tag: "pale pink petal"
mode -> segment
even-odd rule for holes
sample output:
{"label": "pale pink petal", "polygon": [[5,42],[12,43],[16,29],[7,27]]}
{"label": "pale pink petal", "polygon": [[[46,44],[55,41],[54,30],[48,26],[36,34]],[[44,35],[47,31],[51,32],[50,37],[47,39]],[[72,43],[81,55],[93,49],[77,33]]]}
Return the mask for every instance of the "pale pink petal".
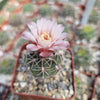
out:
{"label": "pale pink petal", "polygon": [[24,33],[23,31],[22,38],[23,38],[29,41],[35,42],[35,38],[34,37],[30,32],[26,31]]}
{"label": "pale pink petal", "polygon": [[42,18],[41,20],[37,20],[37,24],[38,32],[39,36],[41,34],[42,26]]}
{"label": "pale pink petal", "polygon": [[37,25],[33,22],[32,22],[28,24],[28,26],[32,33],[35,38],[39,37],[38,36],[38,35],[37,31],[38,33],[37,29]]}
{"label": "pale pink petal", "polygon": [[35,51],[39,50],[39,49],[36,45],[32,44],[28,44],[26,47],[28,50]]}
{"label": "pale pink petal", "polygon": [[56,41],[58,39],[63,40],[67,37],[67,33],[63,32],[65,33],[63,33],[60,35],[56,37]]}
{"label": "pale pink petal", "polygon": [[48,57],[54,55],[50,52],[44,52],[46,51],[42,52],[41,51],[40,56],[44,57]]}
{"label": "pale pink petal", "polygon": [[45,26],[46,20],[47,19],[43,18],[37,21],[38,32],[40,36],[43,32],[43,27]]}
{"label": "pale pink petal", "polygon": [[48,30],[48,31],[50,35],[51,36],[52,36],[51,33],[53,28],[56,23],[55,21],[51,21],[47,24],[49,25]]}
{"label": "pale pink petal", "polygon": [[69,42],[67,41],[57,41],[54,45],[54,46],[58,46],[60,49],[67,49],[69,46]]}
{"label": "pale pink petal", "polygon": [[50,47],[48,46],[52,43],[51,42],[50,40],[46,41],[44,41],[40,39],[41,40],[38,40],[40,44],[40,45],[44,48]]}
{"label": "pale pink petal", "polygon": [[49,49],[49,50],[54,51],[58,50],[60,48],[58,46],[54,46]]}

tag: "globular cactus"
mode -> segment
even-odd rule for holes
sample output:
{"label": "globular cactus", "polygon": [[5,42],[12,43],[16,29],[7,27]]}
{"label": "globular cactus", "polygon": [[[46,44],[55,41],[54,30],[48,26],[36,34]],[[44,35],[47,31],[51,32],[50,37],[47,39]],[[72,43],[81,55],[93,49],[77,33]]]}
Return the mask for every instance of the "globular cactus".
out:
{"label": "globular cactus", "polygon": [[39,78],[37,77],[47,78],[51,76],[53,76],[57,74],[61,69],[62,55],[58,53],[54,53],[53,56],[46,58],[40,57],[38,52],[29,52],[25,54],[23,60],[24,58],[24,63],[26,67],[30,67],[29,68],[32,73],[34,77]]}
{"label": "globular cactus", "polygon": [[60,11],[60,16],[65,17],[69,17],[67,16],[74,17],[75,17],[75,10],[72,6],[68,5],[64,7],[63,6],[61,13]]}
{"label": "globular cactus", "polygon": [[98,20],[100,20],[100,16],[98,12],[94,10],[93,10],[90,15],[89,19],[89,23],[97,24]]}
{"label": "globular cactus", "polygon": [[53,14],[51,7],[47,5],[43,5],[41,8],[40,13],[42,16],[49,16]]}
{"label": "globular cactus", "polygon": [[87,47],[78,46],[74,47],[74,49],[75,61],[76,65],[85,67],[90,64],[90,63],[92,59],[92,55],[89,48]]}
{"label": "globular cactus", "polygon": [[88,42],[91,38],[95,37],[95,28],[94,30],[93,26],[88,25],[86,26],[85,26],[82,28],[79,36],[80,36],[80,39],[83,39],[84,38],[88,40]]}

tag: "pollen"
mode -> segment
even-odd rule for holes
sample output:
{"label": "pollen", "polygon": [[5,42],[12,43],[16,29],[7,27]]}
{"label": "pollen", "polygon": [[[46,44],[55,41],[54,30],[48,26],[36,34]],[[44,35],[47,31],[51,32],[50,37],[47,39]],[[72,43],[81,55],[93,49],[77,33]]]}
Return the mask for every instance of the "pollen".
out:
{"label": "pollen", "polygon": [[44,41],[52,40],[51,39],[51,38],[48,33],[44,32],[45,33],[41,35],[41,39]]}

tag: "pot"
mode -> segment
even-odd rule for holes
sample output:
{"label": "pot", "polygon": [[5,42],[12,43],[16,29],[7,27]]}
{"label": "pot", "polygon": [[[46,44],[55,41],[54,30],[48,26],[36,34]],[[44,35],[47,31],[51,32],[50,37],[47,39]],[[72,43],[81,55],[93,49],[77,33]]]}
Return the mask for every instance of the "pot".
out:
{"label": "pot", "polygon": [[[26,45],[29,43],[25,43],[27,44],[24,44],[21,48],[19,52],[19,54],[17,58],[17,59],[13,73],[13,77],[12,81],[11,86],[13,92],[18,95],[21,100],[64,100],[64,99],[58,99],[50,97],[37,95],[32,94],[34,95],[30,94],[24,93],[17,93],[14,89],[14,83],[16,79],[17,74],[17,70],[19,62],[19,60],[21,56],[22,51],[26,49]],[[74,70],[74,59],[72,50],[69,48],[68,47],[68,51],[70,51],[72,58],[71,56],[72,64],[71,62],[72,72],[72,76],[73,86],[73,90],[74,92],[71,98],[67,99],[65,99],[66,100],[70,100],[75,97],[76,89],[75,81]]]}

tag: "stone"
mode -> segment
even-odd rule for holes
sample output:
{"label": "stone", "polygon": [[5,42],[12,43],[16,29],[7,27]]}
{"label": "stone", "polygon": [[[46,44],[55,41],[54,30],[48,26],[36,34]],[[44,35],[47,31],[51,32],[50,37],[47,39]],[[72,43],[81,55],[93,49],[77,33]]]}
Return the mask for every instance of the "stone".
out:
{"label": "stone", "polygon": [[57,74],[55,77],[56,82],[57,81],[59,81],[59,76]]}
{"label": "stone", "polygon": [[66,72],[64,71],[62,71],[62,75],[65,76],[66,76]]}
{"label": "stone", "polygon": [[[69,93],[71,94],[69,95],[73,95],[73,93],[74,93],[72,89],[71,89]],[[84,100],[84,99],[83,98],[83,100]]]}
{"label": "stone", "polygon": [[28,69],[24,66],[20,66],[22,67],[17,68],[17,71],[21,72],[22,71],[26,72],[25,71]]}
{"label": "stone", "polygon": [[24,78],[24,73],[19,72],[17,75],[17,79],[18,81],[22,81]]}
{"label": "stone", "polygon": [[66,90],[67,88],[67,86],[65,82],[59,82],[58,84],[58,88],[61,89]]}
{"label": "stone", "polygon": [[23,59],[19,59],[19,63],[21,64],[25,64],[24,63]]}
{"label": "stone", "polygon": [[18,81],[17,83],[16,81],[14,84],[15,87],[18,87],[19,85]]}
{"label": "stone", "polygon": [[68,92],[70,91],[66,90],[64,92],[66,97],[68,97]]}
{"label": "stone", "polygon": [[44,84],[44,87],[47,88],[47,84]]}
{"label": "stone", "polygon": [[21,82],[20,85],[23,89],[27,84],[26,82]]}
{"label": "stone", "polygon": [[85,94],[83,94],[83,100],[88,100],[88,96]]}
{"label": "stone", "polygon": [[51,97],[52,96],[51,92],[48,92],[47,95]]}
{"label": "stone", "polygon": [[51,96],[54,98],[57,96],[53,95]]}

